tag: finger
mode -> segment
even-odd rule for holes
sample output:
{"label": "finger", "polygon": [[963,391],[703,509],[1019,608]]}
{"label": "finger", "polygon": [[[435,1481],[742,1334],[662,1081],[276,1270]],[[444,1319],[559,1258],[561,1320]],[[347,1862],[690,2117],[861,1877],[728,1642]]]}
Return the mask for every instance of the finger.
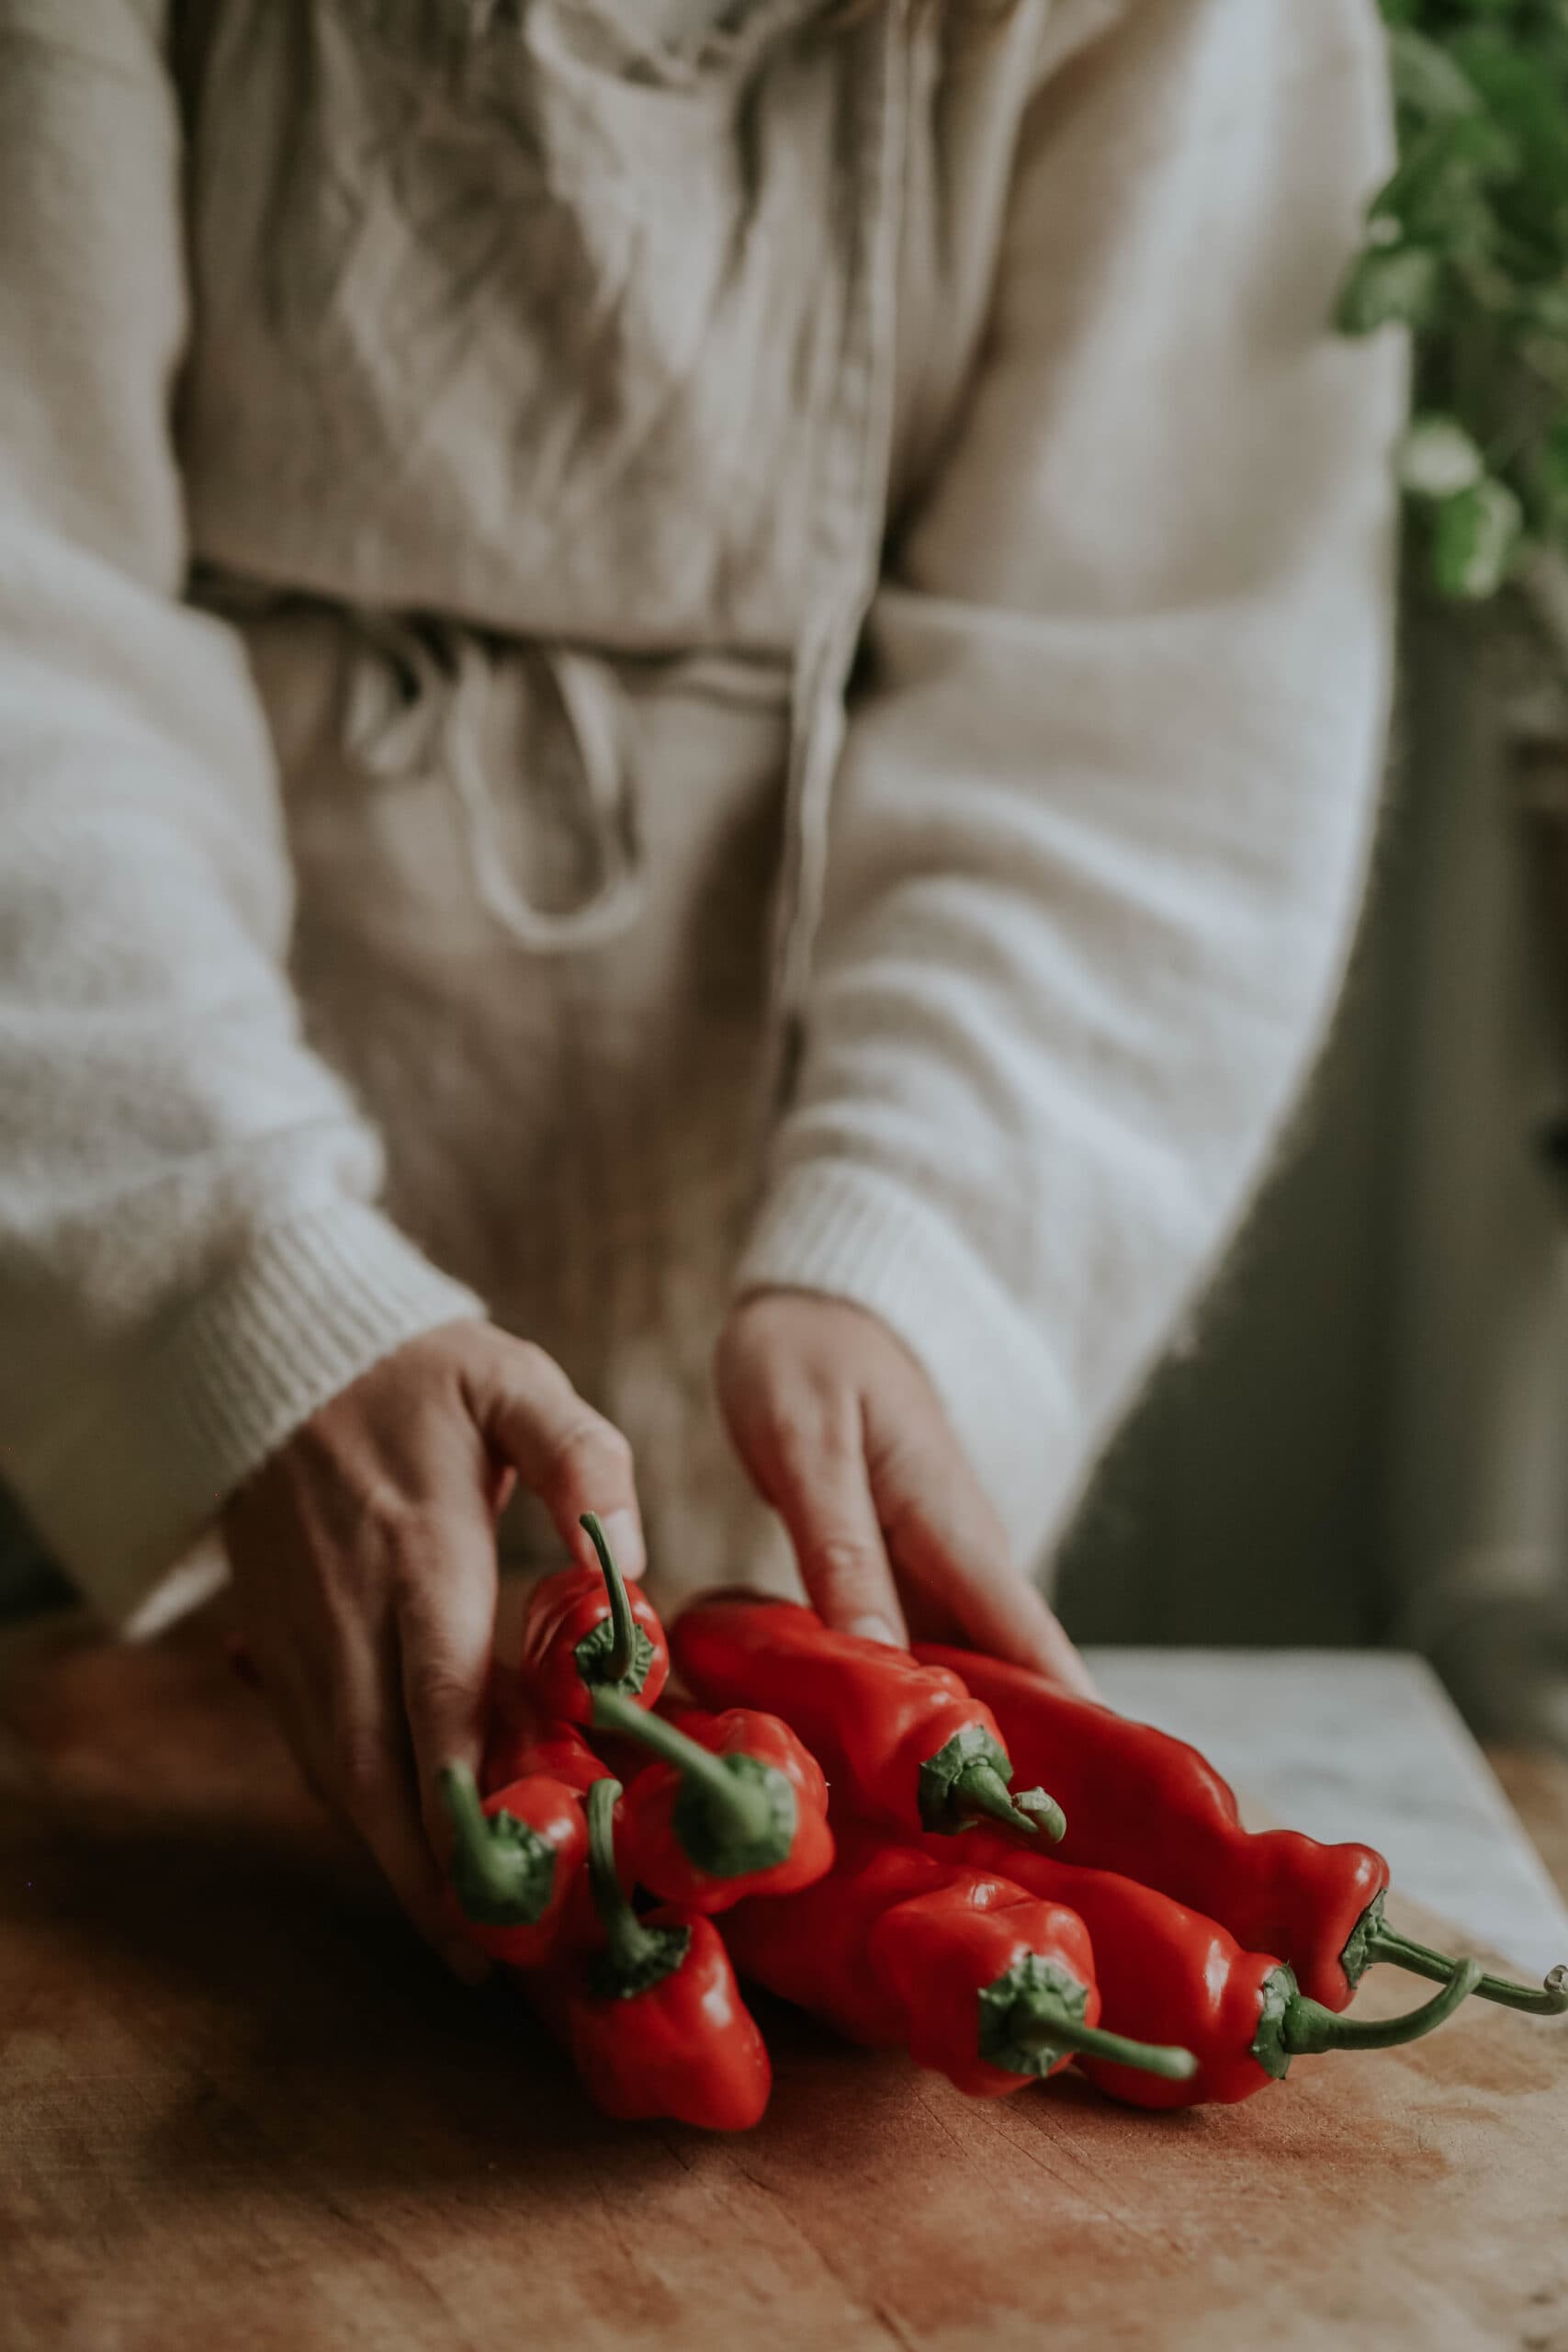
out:
{"label": "finger", "polygon": [[484,1436],[517,1469],[527,1487],[544,1502],[570,1553],[585,1566],[596,1557],[580,1522],[584,1512],[598,1514],[621,1572],[633,1580],[645,1574],[646,1554],[630,1446],[621,1431],[586,1403],[551,1358],[526,1342],[508,1345],[483,1380],[470,1389],[470,1403]]}
{"label": "finger", "polygon": [[902,1646],[908,1636],[867,1473],[859,1401],[851,1394],[829,1400],[803,1390],[789,1400],[773,1402],[762,1433],[746,1428],[736,1432],[743,1457],[764,1497],[784,1519],[808,1595],[825,1622],[840,1630]]}
{"label": "finger", "polygon": [[439,1771],[450,1762],[463,1763],[477,1772],[480,1764],[494,1638],[498,1583],[493,1540],[488,1520],[475,1510],[466,1523],[456,1510],[444,1515],[440,1528],[440,1547],[423,1555],[411,1545],[400,1559],[393,1588],[401,1685],[427,1841],[444,1867],[450,1851],[451,1831],[439,1789]]}
{"label": "finger", "polygon": [[391,1623],[388,1621],[377,1644],[355,1635],[345,1640],[338,1657],[333,1730],[325,1768],[330,1796],[367,1844],[412,1923],[464,1981],[477,1984],[489,1971],[482,1955],[455,1932],[444,1903],[444,1880],[424,1828],[410,1740],[402,1714],[399,1655]]}
{"label": "finger", "polygon": [[1042,1671],[1078,1696],[1100,1703],[1102,1696],[1077,1646],[1053,1611],[1031,1583],[1026,1587],[1039,1601],[1043,1611]]}
{"label": "finger", "polygon": [[944,1423],[922,1430],[919,1442],[871,1446],[869,1473],[878,1515],[896,1569],[925,1592],[941,1596],[967,1640],[987,1652],[1051,1676],[1082,1696],[1098,1695],[1073,1644],[1036,1588],[1015,1566],[1000,1520],[986,1497],[951,1431]]}

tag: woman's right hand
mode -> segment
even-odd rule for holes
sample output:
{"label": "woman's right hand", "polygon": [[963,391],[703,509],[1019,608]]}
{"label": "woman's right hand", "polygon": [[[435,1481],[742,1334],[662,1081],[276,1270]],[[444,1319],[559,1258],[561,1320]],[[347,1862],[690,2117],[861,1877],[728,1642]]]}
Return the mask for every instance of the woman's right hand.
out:
{"label": "woman's right hand", "polygon": [[450,1324],[404,1344],[319,1409],[229,1500],[221,1522],[232,1573],[239,1633],[298,1760],[317,1794],[365,1839],[412,1922],[468,1980],[485,1973],[483,1960],[453,1934],[440,1903],[447,1838],[435,1775],[449,1759],[479,1765],[496,1598],[495,1521],[513,1473],[546,1504],[574,1558],[593,1560],[579,1515],[597,1510],[625,1573],[640,1577],[645,1563],[630,1449],[622,1434],[587,1405],[544,1351],[478,1321]]}

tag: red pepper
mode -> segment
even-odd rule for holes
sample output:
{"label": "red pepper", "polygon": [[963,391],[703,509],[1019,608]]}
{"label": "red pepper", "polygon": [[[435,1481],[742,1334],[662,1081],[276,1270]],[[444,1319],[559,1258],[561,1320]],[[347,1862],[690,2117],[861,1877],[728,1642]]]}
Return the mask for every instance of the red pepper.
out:
{"label": "red pepper", "polygon": [[990,1711],[970,1694],[955,1673],[915,1661],[907,1651],[830,1629],[808,1608],[756,1595],[709,1598],[687,1607],[672,1631],[673,1652],[686,1681],[706,1706],[759,1705],[784,1717],[820,1761],[831,1783],[863,1814],[908,1833],[958,1830],[980,1815],[990,1815],[1032,1835],[1062,1836],[1061,1812],[1042,1790],[1010,1792],[1011,1767]]}
{"label": "red pepper", "polygon": [[638,1709],[616,1694],[600,1692],[595,1699],[595,1724],[641,1744],[660,1758],[630,1781],[622,1804],[621,1826],[634,1879],[658,1896],[711,1915],[755,1894],[784,1894],[822,1877],[833,1860],[833,1838],[827,1821],[828,1790],[819,1766],[784,1723],[768,1714],[739,1708],[718,1715],[685,1710],[671,1717]]}
{"label": "red pepper", "polygon": [[747,1901],[724,1916],[723,1934],[736,1964],[744,1974],[821,2019],[850,2041],[872,2048],[897,2048],[906,2038],[902,2012],[870,1968],[868,1947],[873,1928],[892,1905],[941,1883],[947,1869],[914,1846],[889,1845],[863,1831],[840,1833],[837,1856],[829,1874],[786,1897]]}
{"label": "red pepper", "polygon": [[518,1675],[499,1666],[493,1669],[487,1742],[479,1786],[486,1795],[520,1779],[542,1773],[582,1792],[610,1772],[576,1724],[542,1717],[527,1698]]}
{"label": "red pepper", "polygon": [[[807,1890],[780,1899],[751,1901],[726,1916],[725,1937],[740,1971],[865,2047],[908,2046],[918,2063],[942,2072],[970,2096],[998,2096],[1064,2064],[1087,2041],[1124,2061],[1181,2069],[1186,2056],[1092,2033],[1096,1999],[1089,1937],[1069,1910],[1026,1896],[1012,1882],[956,1865],[944,1840],[930,1838],[920,1847],[887,1845],[861,1829],[843,1836],[834,1871]],[[1010,1851],[1010,1842],[998,1836],[987,1842]]]}
{"label": "red pepper", "polygon": [[755,2125],[765,2110],[771,2088],[771,2065],[761,2035],[742,2000],[728,1955],[712,1921],[682,1906],[665,1906],[639,1919],[620,1889],[612,1824],[620,1784],[608,1780],[596,1782],[587,1797],[590,1879],[605,1935],[604,1950],[591,1964],[588,1986],[577,1985],[566,2003],[572,2054],[584,2087],[605,2113],[627,2120],[667,2117],[708,2129],[738,2131]]}
{"label": "red pepper", "polygon": [[558,1945],[570,1918],[571,1893],[586,1858],[587,1838],[581,1793],[542,1774],[518,1781],[481,1801],[472,1774],[466,1767],[451,1763],[441,1773],[441,1788],[456,1833],[451,1866],[451,1902],[456,1919],[470,1940],[491,1957],[518,1968],[537,1967]]}
{"label": "red pepper", "polygon": [[[1244,1948],[1283,1954],[1305,1995],[1332,2010],[1343,2010],[1369,1965],[1385,1961],[1446,1984],[1454,1961],[1389,1928],[1382,1918],[1390,1871],[1382,1857],[1361,1844],[1324,1845],[1297,1832],[1247,1832],[1230,1786],[1196,1749],[1010,1663],[942,1645],[916,1645],[919,1659],[962,1673],[990,1706],[1021,1774],[1045,1779],[1062,1800],[1067,1823],[1058,1859],[1107,1870],[1140,1881],[1222,1925]],[[1557,1970],[1540,1991],[1483,1975],[1475,1988],[1482,1996],[1527,2012],[1555,2015],[1568,2008],[1568,1972]]]}
{"label": "red pepper", "polygon": [[1110,1871],[1075,1865],[980,1830],[965,1845],[982,1869],[1002,1871],[1047,1903],[1071,1905],[1092,1939],[1103,2024],[1140,2041],[1179,2044],[1193,2054],[1197,2068],[1186,2080],[1134,2070],[1102,2052],[1085,2052],[1077,2063],[1100,2090],[1129,2104],[1161,2109],[1241,2101],[1284,2077],[1293,2056],[1334,2050],[1383,2048],[1416,2040],[1443,2022],[1477,1985],[1481,1971],[1474,1961],[1454,1962],[1442,1991],[1416,2011],[1384,2022],[1345,2018],[1303,1994],[1291,1969],[1270,1954],[1246,1951],[1220,1926],[1145,1885]]}
{"label": "red pepper", "polygon": [[968,2097],[1002,2097],[1060,2070],[1080,2053],[1146,2075],[1166,2085],[1185,2083],[1197,2073],[1197,2061],[1188,2050],[1096,2030],[1100,2008],[1089,1935],[1080,1917],[1064,1902],[1042,1900],[1000,1875],[954,1868],[932,1890],[891,1905],[874,1925],[868,1944],[869,1967],[904,2011],[908,2050],[918,2064],[942,2073]]}
{"label": "red pepper", "polygon": [[601,1688],[614,1689],[651,1708],[669,1673],[669,1650],[660,1618],[641,1590],[627,1589],[595,1514],[581,1518],[599,1557],[599,1570],[569,1567],[540,1582],[530,1596],[522,1631],[520,1676],[528,1699],[544,1716],[581,1724],[591,1722],[593,1691]]}

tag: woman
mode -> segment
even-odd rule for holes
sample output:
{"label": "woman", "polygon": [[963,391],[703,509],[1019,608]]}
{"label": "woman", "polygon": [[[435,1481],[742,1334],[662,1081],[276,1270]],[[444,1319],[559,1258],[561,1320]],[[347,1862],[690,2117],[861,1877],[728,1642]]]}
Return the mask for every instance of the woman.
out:
{"label": "woman", "polygon": [[115,1611],[216,1528],[259,1672],[307,1772],[366,1836],[414,1920],[435,1932],[432,1773],[473,1748],[495,1599],[495,1514],[511,1557],[537,1559],[592,1505],[666,1586],[799,1575],[829,1617],[899,1641],[912,1620],[1081,1676],[1032,1581],[1110,1430],[1235,1227],[1322,1035],[1356,917],[1384,718],[1395,349],[1341,345],[1326,322],[1389,140],[1372,0],[1023,0],[1003,15],[894,0],[841,12],[803,0],[0,0],[0,1467],[62,1560]]}

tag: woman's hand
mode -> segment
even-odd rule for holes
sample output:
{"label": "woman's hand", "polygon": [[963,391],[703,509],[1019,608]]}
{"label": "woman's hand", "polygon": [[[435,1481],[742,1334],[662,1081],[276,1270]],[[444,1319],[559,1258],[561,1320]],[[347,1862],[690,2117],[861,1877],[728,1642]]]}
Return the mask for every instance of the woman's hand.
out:
{"label": "woman's hand", "polygon": [[881,1320],[852,1305],[816,1294],[777,1290],[754,1294],[733,1310],[717,1349],[716,1374],[720,1402],[737,1447],[756,1486],[787,1526],[812,1602],[833,1625],[898,1644],[909,1624],[927,1638],[959,1638],[1000,1657],[1043,1669],[1075,1690],[1094,1695],[1087,1670],[1055,1617],[1010,1557],[1005,1535],[921,1367]]}
{"label": "woman's hand", "polygon": [[629,1446],[618,1431],[587,1406],[544,1351],[477,1321],[448,1326],[405,1344],[320,1409],[231,1498],[221,1520],[232,1572],[240,1634],[299,1761],[317,1793],[366,1840],[413,1923],[470,1979],[485,1973],[479,1955],[453,1937],[440,1903],[446,1832],[434,1775],[449,1758],[479,1767],[496,1597],[495,1521],[514,1474],[545,1502],[574,1556],[592,1561],[578,1515],[598,1510],[626,1573],[639,1577],[645,1565]]}

